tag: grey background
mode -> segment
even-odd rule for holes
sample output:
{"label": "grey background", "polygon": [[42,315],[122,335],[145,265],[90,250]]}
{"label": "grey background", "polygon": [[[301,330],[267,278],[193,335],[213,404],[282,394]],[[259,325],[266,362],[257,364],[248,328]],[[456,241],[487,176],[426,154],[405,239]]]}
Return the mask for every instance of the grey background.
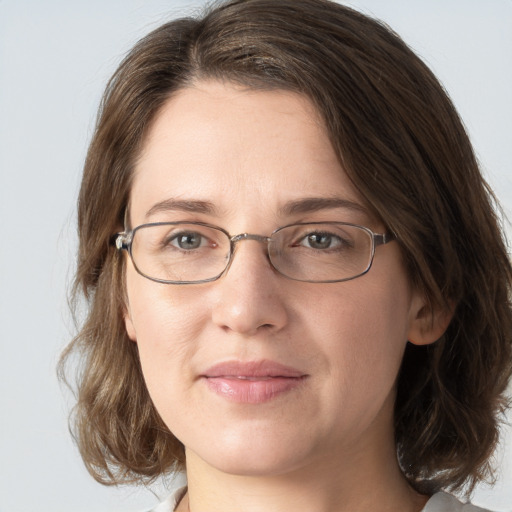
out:
{"label": "grey background", "polygon": [[[170,0],[94,0],[71,2],[63,0],[0,0],[0,508],[0,512],[40,511],[45,512],[105,512],[145,510],[159,500],[149,490],[105,488],[94,482],[86,472],[67,431],[66,418],[73,399],[56,383],[55,368],[59,353],[74,332],[66,302],[66,293],[72,273],[75,247],[75,203],[83,159],[94,125],[95,113],[104,84],[126,51],[140,37],[166,19],[196,11],[201,2]],[[425,59],[445,85],[465,121],[484,170],[509,215],[512,209],[512,98],[512,0],[358,0],[347,3],[387,21]],[[502,472],[494,491],[480,486],[473,501],[496,510],[512,511],[512,430],[506,427],[501,450],[496,455]],[[156,486],[156,493],[167,492]]]}

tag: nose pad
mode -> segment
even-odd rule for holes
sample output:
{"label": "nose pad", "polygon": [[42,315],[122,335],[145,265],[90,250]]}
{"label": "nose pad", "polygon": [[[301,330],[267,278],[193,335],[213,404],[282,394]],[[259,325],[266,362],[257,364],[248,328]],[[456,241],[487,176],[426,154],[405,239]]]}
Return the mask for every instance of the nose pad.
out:
{"label": "nose pad", "polygon": [[[216,290],[217,295],[211,318],[217,325],[225,330],[246,335],[253,335],[264,328],[278,330],[286,325],[287,319],[286,308],[282,291],[281,277],[275,272],[268,257],[267,238],[255,235],[259,238],[248,237],[240,238],[235,241],[232,258],[221,279],[216,282]],[[236,242],[241,240],[266,241],[263,247],[259,244],[243,244],[239,246]]]}

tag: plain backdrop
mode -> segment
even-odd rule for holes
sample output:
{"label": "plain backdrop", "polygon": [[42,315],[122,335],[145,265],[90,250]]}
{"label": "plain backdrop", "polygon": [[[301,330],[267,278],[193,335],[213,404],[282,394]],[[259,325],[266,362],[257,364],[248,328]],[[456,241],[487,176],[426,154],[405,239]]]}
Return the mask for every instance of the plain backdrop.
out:
{"label": "plain backdrop", "polygon": [[[169,0],[94,0],[82,1],[50,0],[0,0],[0,512],[91,512],[142,511],[154,505],[159,499],[147,489],[101,487],[87,474],[67,430],[67,415],[73,400],[58,384],[54,370],[59,354],[74,332],[65,297],[73,270],[75,246],[75,205],[82,163],[94,124],[96,109],[107,78],[137,39],[165,20],[198,11],[200,2]],[[462,115],[486,175],[509,215],[512,209],[512,0],[355,0],[347,3],[386,21],[418,52],[440,78]],[[495,455],[501,469],[500,478],[494,490],[479,486],[473,501],[496,510],[512,511],[512,434],[509,426],[503,429],[502,449]],[[157,486],[155,493],[165,494],[166,490]]]}

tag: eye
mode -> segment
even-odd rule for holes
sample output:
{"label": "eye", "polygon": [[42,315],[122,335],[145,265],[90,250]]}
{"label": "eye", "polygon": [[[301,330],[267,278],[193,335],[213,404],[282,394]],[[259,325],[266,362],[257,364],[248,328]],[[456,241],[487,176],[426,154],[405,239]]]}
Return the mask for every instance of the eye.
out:
{"label": "eye", "polygon": [[166,241],[166,245],[170,245],[183,250],[187,251],[197,249],[201,247],[210,246],[215,246],[215,244],[210,242],[206,237],[197,232],[189,231],[175,234]]}
{"label": "eye", "polygon": [[315,231],[313,232],[306,233],[296,238],[296,242],[291,245],[294,247],[302,247],[319,251],[328,252],[339,252],[354,248],[354,239],[347,234],[344,236],[328,231]]}
{"label": "eye", "polygon": [[337,236],[331,233],[319,232],[315,232],[307,235],[300,240],[298,245],[300,245],[314,249],[321,250],[338,248],[345,243]]}

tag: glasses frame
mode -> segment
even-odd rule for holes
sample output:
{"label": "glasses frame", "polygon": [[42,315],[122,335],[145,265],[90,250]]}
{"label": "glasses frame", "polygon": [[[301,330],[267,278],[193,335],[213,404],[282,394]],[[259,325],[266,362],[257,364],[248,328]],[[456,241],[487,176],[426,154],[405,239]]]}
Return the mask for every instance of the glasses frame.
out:
{"label": "glasses frame", "polygon": [[[368,273],[373,264],[376,248],[397,239],[393,233],[379,234],[364,226],[351,223],[333,221],[294,223],[280,227],[273,231],[270,236],[247,233],[231,235],[224,229],[215,225],[199,222],[176,221],[178,222],[158,222],[142,224],[130,230],[126,230],[114,235],[115,246],[119,251],[126,250],[130,257],[136,271],[142,276],[152,281],[164,284],[170,284],[181,285],[206,283],[216,281],[228,272],[234,257],[237,243],[243,240],[252,240],[267,244],[267,258],[273,269],[282,276],[294,281],[323,284],[350,281]],[[372,243],[370,259],[368,264],[364,271],[352,277],[332,280],[309,280],[293,278],[285,274],[276,268],[270,256],[269,245],[275,234],[287,228],[295,226],[306,226],[309,225],[337,225],[348,226],[361,229],[370,236]],[[191,281],[176,281],[154,278],[142,272],[138,267],[133,257],[132,250],[132,243],[136,232],[141,229],[153,226],[172,225],[182,225],[184,224],[201,226],[214,229],[225,234],[230,241],[230,248],[228,260],[224,269],[217,275],[211,278]]]}

